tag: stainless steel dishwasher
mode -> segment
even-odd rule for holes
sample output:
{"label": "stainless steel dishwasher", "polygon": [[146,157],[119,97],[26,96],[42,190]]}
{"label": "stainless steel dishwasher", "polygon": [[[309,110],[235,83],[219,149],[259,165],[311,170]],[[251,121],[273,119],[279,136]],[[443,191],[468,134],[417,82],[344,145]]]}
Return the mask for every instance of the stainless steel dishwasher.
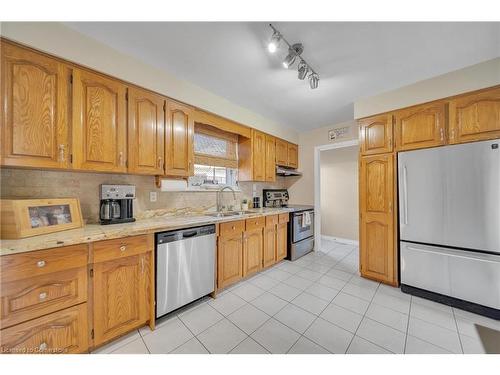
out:
{"label": "stainless steel dishwasher", "polygon": [[214,291],[215,285],[215,270],[216,244],[215,225],[207,225],[193,228],[157,233],[156,238],[156,319]]}

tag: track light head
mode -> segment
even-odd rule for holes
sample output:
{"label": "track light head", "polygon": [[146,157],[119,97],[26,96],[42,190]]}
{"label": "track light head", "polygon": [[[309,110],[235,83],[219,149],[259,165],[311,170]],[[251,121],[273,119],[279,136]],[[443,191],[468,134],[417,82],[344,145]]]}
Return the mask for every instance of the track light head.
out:
{"label": "track light head", "polygon": [[309,76],[309,81],[310,87],[311,89],[315,89],[318,87],[319,81],[319,77],[317,73],[311,73]]}
{"label": "track light head", "polygon": [[305,62],[301,59],[298,66],[298,77],[300,80],[304,80],[307,75],[309,68]]}
{"label": "track light head", "polygon": [[270,41],[268,44],[268,50],[270,53],[274,53],[277,49],[280,41],[281,40],[281,36],[279,32],[278,31],[274,31]]}
{"label": "track light head", "polygon": [[291,65],[292,66],[295,61],[297,56],[301,56],[300,55],[303,51],[303,45],[299,43],[296,43],[289,48],[288,53],[288,54],[283,62],[283,66],[288,69]]}

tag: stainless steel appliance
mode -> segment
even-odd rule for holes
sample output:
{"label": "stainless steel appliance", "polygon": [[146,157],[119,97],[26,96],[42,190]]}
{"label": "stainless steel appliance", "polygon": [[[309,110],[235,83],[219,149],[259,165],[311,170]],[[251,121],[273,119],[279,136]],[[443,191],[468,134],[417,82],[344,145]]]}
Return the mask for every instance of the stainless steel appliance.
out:
{"label": "stainless steel appliance", "polygon": [[281,176],[287,177],[302,176],[302,173],[294,169],[277,166],[276,167],[276,175]]}
{"label": "stainless steel appliance", "polygon": [[156,319],[214,291],[215,287],[216,236],[215,231],[215,224],[193,228],[164,232],[156,234]]}
{"label": "stainless steel appliance", "polygon": [[436,300],[500,320],[500,140],[493,140],[398,153],[398,166],[401,275],[402,291]]}
{"label": "stainless steel appliance", "polygon": [[113,224],[131,222],[135,221],[133,214],[133,200],[135,197],[135,185],[110,185],[102,184],[100,187],[100,224]]}
{"label": "stainless steel appliance", "polygon": [[288,244],[287,259],[293,261],[314,250],[314,210],[313,206],[305,205],[288,205],[289,195],[287,189],[263,189],[263,206],[269,208],[274,207],[285,207],[289,209],[290,213],[288,228]]}

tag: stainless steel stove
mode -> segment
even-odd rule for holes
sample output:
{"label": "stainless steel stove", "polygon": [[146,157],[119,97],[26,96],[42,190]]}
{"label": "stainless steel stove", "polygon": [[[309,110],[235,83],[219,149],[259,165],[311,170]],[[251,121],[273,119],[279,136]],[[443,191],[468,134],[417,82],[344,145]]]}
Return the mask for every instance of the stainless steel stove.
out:
{"label": "stainless steel stove", "polygon": [[314,207],[309,205],[288,205],[289,195],[287,189],[263,189],[263,206],[267,208],[288,208],[290,212],[288,228],[288,244],[287,259],[293,261],[314,250]]}

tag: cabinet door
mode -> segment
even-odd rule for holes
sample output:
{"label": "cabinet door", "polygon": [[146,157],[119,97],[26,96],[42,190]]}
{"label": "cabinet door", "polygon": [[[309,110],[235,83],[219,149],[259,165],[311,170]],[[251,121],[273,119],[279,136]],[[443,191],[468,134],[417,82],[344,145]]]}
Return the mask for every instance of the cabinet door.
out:
{"label": "cabinet door", "polygon": [[126,87],[119,81],[112,79],[80,69],[73,69],[73,166],[77,169],[107,172],[127,172],[126,163],[127,159],[126,146],[127,131],[126,124]]}
{"label": "cabinet door", "polygon": [[263,233],[261,228],[256,230],[248,231],[244,233],[243,258],[243,276],[247,276],[254,273],[259,271],[262,267],[263,245]]}
{"label": "cabinet door", "polygon": [[266,134],[265,139],[265,181],[272,182],[276,181],[276,145],[275,138]]}
{"label": "cabinet door", "polygon": [[150,253],[142,254],[94,264],[93,279],[94,301],[93,309],[94,313],[94,345],[98,346],[118,336],[145,324],[149,319],[150,306],[149,297],[150,264]]}
{"label": "cabinet door", "polygon": [[223,236],[219,237],[218,252],[218,288],[221,289],[231,284],[240,280],[243,276],[242,271],[243,270],[242,263],[243,239],[241,232],[240,234],[234,236],[228,237]]}
{"label": "cabinet door", "polygon": [[287,225],[289,225],[285,222],[286,223],[281,223],[277,225],[276,240],[276,261],[279,261],[283,259],[287,256]]}
{"label": "cabinet door", "polygon": [[264,227],[264,238],[263,261],[263,267],[267,267],[273,265],[276,261],[276,236],[277,232],[276,229],[276,225],[268,227]]}
{"label": "cabinet door", "polygon": [[298,168],[298,146],[294,144],[290,144],[289,142],[288,147],[288,166],[292,168]]}
{"label": "cabinet door", "polygon": [[194,155],[193,147],[194,129],[193,111],[192,108],[176,102],[170,101],[167,105],[166,136],[165,149],[165,174],[171,176],[177,176],[186,177],[194,174],[194,167],[193,163]]}
{"label": "cabinet door", "polygon": [[500,88],[497,88],[457,98],[450,101],[449,109],[450,121],[450,143],[460,143],[499,138],[500,136]]}
{"label": "cabinet door", "polygon": [[41,168],[69,168],[70,153],[68,107],[70,73],[68,67],[54,59],[2,41],[1,46],[1,103],[0,108],[2,121],[1,132],[2,145],[1,143],[1,165]]}
{"label": "cabinet door", "polygon": [[396,112],[395,117],[395,127],[396,147],[398,151],[402,151],[416,149],[439,146],[446,144],[445,138],[446,122],[446,107],[445,103],[435,103],[421,106]]}
{"label": "cabinet door", "polygon": [[157,175],[164,175],[164,145],[165,141],[164,136],[164,119],[165,121],[164,109],[165,99],[160,96],[141,89],[128,88],[128,147],[129,161],[128,165],[130,173]]}
{"label": "cabinet door", "polygon": [[360,131],[360,139],[361,155],[367,155],[392,152],[393,148],[392,134],[393,128],[393,120],[392,115],[383,115],[365,119],[359,121]]}
{"label": "cabinet door", "polygon": [[280,139],[276,139],[276,165],[283,166],[288,166],[288,144],[287,142]]}
{"label": "cabinet door", "polygon": [[257,131],[253,131],[253,151],[252,155],[253,163],[253,181],[265,181],[265,165],[266,161],[265,156],[266,148],[265,144],[266,142],[265,138],[265,134]]}
{"label": "cabinet door", "polygon": [[88,351],[88,338],[89,334],[87,318],[87,302],[73,307],[69,308],[23,323],[2,330],[0,336],[1,353],[21,353],[32,354],[43,353],[47,354],[70,353],[82,353]]}
{"label": "cabinet door", "polygon": [[396,265],[394,238],[394,217],[393,210],[394,194],[394,155],[380,155],[376,156],[362,157],[360,161],[360,211],[361,215],[360,222],[360,266],[362,275],[379,281],[393,284],[397,282],[395,273]]}

